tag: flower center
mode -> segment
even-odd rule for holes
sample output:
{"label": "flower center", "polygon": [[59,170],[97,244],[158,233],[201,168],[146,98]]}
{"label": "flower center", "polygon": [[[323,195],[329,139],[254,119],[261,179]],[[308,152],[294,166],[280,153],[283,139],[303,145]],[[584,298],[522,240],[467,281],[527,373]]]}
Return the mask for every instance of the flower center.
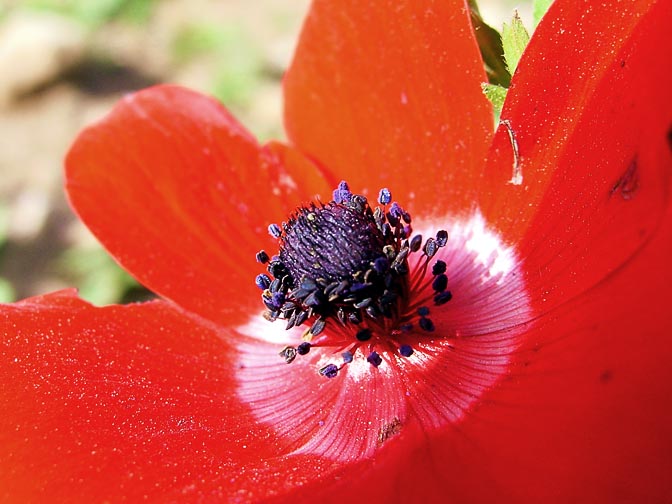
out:
{"label": "flower center", "polygon": [[[327,363],[318,370],[323,377],[335,378],[342,367],[352,362],[354,353],[362,350],[371,366],[378,367],[382,362],[381,354],[391,353],[407,358],[413,354],[412,341],[408,341],[416,326],[426,333],[435,331],[428,304],[441,305],[453,298],[447,288],[446,263],[437,259],[432,266],[431,294],[416,299],[412,294],[417,291],[427,292],[426,286],[418,285],[425,279],[429,263],[439,249],[446,245],[448,234],[443,230],[424,241],[421,235],[412,235],[411,216],[392,200],[388,189],[380,190],[377,207],[373,208],[364,196],[351,193],[346,182],[341,182],[334,192],[332,201],[300,208],[281,226],[270,224],[269,233],[279,240],[279,253],[271,258],[264,250],[257,253],[257,261],[267,265],[268,274],[257,275],[256,284],[262,291],[262,300],[267,309],[265,316],[268,321],[286,320],[286,329],[306,325],[303,341],[295,346],[285,346],[279,354],[289,364],[315,346],[335,347],[341,351],[340,362]],[[418,253],[424,257],[416,271],[409,270],[408,255]]]}

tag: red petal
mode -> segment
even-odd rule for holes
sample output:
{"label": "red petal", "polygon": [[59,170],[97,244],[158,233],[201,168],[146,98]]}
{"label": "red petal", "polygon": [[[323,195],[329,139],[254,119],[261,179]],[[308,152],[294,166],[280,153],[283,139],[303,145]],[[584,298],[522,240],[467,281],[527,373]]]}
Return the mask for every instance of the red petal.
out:
{"label": "red petal", "polygon": [[285,122],[290,139],[307,154],[316,159],[337,179],[347,179],[353,191],[374,195],[385,185],[410,210],[428,216],[470,210],[475,199],[474,186],[482,174],[482,164],[490,140],[492,125],[491,109],[480,88],[480,83],[487,80],[464,0],[422,2],[392,0],[373,3],[337,0],[315,2],[305,23],[295,58],[285,78]]}
{"label": "red petal", "polygon": [[672,167],[667,136],[672,123],[672,103],[661,94],[660,83],[672,81],[672,66],[660,63],[672,59],[672,44],[668,33],[672,20],[670,3],[641,1],[615,5],[611,3],[590,4],[557,1],[532,40],[517,71],[502,117],[511,124],[521,155],[522,185],[511,184],[513,152],[506,129],[501,126],[490,154],[489,174],[481,202],[487,220],[494,222],[510,243],[518,243],[528,271],[526,279],[540,310],[546,310],[586,290],[620,266],[656,233],[670,196]]}
{"label": "red petal", "polygon": [[[669,314],[669,259],[672,255],[672,211],[668,208],[664,223],[658,235],[617,273],[583,296],[546,316],[532,334],[526,365],[515,372],[509,384],[494,395],[462,433],[464,440],[477,440],[484,453],[472,452],[467,478],[473,482],[486,473],[496,487],[519,500],[567,502],[669,502],[672,498],[669,476],[672,472],[672,426],[671,422],[672,370],[669,364],[672,359],[672,319]],[[466,449],[461,441],[454,449]]]}
{"label": "red petal", "polygon": [[[251,475],[242,473],[243,466],[259,467],[261,458],[278,453],[272,441],[267,441],[268,432],[252,420],[246,407],[235,399],[232,363],[236,354],[217,331],[184,315],[183,311],[161,301],[140,305],[95,308],[76,298],[73,292],[62,292],[1,308],[0,331],[4,336],[0,350],[0,408],[0,500],[15,502],[81,502],[158,500],[165,501],[230,495],[249,486]],[[257,486],[257,491],[265,492],[269,489]]]}
{"label": "red petal", "polygon": [[268,235],[266,228],[269,223],[282,220],[299,203],[313,198],[316,191],[328,196],[330,190],[312,164],[290,149],[275,145],[263,148],[214,100],[178,87],[163,86],[149,89],[125,98],[107,118],[82,133],[67,156],[67,185],[71,202],[83,220],[121,264],[150,288],[194,312],[218,322],[242,319],[242,310],[251,304],[260,306],[253,276],[261,270],[253,257],[260,248],[277,246]]}
{"label": "red petal", "polygon": [[[406,410],[405,390],[398,373],[388,367],[385,372],[370,372],[371,365],[362,358],[342,368],[335,379],[328,379],[318,374],[318,369],[328,363],[343,364],[339,354],[332,348],[326,350],[314,349],[306,356],[299,356],[289,367],[277,354],[283,344],[254,341],[241,347],[241,357],[238,374],[240,385],[238,393],[242,400],[249,403],[258,421],[273,427],[276,435],[282,439],[294,455],[303,454],[326,458],[335,467],[340,464],[368,458],[380,444],[378,436],[385,426],[405,418]],[[242,329],[246,332],[281,333],[279,340],[294,346],[304,329],[284,332],[284,327],[275,326],[269,329],[267,321],[260,318]]]}

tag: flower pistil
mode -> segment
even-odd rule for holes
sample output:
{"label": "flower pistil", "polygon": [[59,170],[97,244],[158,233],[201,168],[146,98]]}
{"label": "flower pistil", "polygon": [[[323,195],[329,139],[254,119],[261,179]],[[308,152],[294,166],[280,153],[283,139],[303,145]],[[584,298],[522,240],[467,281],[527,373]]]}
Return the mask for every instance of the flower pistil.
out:
{"label": "flower pistil", "polygon": [[[270,321],[286,319],[286,329],[304,325],[309,326],[303,334],[303,341],[296,346],[286,346],[278,353],[289,364],[298,356],[307,354],[312,346],[337,347],[341,353],[340,365],[329,363],[319,368],[319,373],[328,378],[335,378],[342,367],[351,362],[356,351],[363,351],[369,364],[377,368],[383,361],[382,353],[410,357],[414,351],[410,339],[415,326],[428,333],[435,331],[428,304],[439,306],[452,299],[444,261],[436,260],[431,266],[431,278],[426,273],[432,258],[447,243],[448,235],[444,229],[424,241],[420,234],[412,234],[411,215],[393,200],[387,187],[380,190],[375,208],[370,205],[366,197],[351,192],[344,180],[333,192],[333,200],[325,204],[315,203],[300,207],[285,223],[269,225],[269,233],[279,241],[279,253],[271,258],[264,250],[257,253],[257,261],[267,265],[268,273],[256,276],[256,284],[262,291],[262,301],[266,307],[265,318]],[[408,262],[409,254],[422,254],[423,258],[412,272]]]}

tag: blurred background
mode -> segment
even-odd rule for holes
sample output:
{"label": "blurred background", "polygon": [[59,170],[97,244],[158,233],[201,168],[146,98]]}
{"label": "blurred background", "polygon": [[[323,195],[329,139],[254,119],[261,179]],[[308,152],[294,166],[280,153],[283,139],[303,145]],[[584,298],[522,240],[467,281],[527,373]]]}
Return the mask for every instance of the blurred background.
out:
{"label": "blurred background", "polygon": [[[81,296],[96,304],[133,301],[150,296],[116,265],[69,209],[62,187],[62,160],[79,130],[103,116],[124,93],[162,82],[174,82],[218,97],[259,139],[283,138],[281,115],[281,77],[289,62],[310,0],[0,0],[0,302],[7,302],[71,286],[79,287]],[[526,25],[531,25],[531,7],[526,0],[482,0],[478,3],[485,21],[499,30],[517,8]]]}

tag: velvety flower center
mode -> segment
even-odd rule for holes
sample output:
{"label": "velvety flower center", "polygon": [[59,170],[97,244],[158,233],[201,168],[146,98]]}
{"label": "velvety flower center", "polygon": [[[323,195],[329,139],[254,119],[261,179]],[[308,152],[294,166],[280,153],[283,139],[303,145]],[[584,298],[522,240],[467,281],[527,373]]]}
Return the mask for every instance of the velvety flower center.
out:
{"label": "velvety flower center", "polygon": [[[331,202],[300,207],[281,227],[273,223],[268,230],[279,242],[279,253],[271,258],[264,250],[257,253],[257,260],[267,265],[268,274],[257,275],[256,284],[262,291],[262,300],[267,309],[265,316],[270,321],[285,320],[287,330],[301,326],[306,326],[301,341],[283,348],[278,354],[288,363],[318,347],[336,348],[341,357],[319,367],[319,374],[327,378],[335,378],[343,366],[351,363],[358,352],[362,353],[369,365],[378,368],[385,357],[408,358],[414,353],[414,327],[427,334],[436,331],[430,310],[451,300],[445,262],[440,260],[431,261],[439,250],[447,245],[448,235],[444,229],[423,241],[421,234],[413,234],[410,214],[392,199],[390,192],[384,188],[379,192],[377,206],[372,207],[364,196],[351,193],[346,182],[340,182]],[[409,268],[409,258],[412,254],[422,257],[415,269]],[[432,273],[429,281],[424,277],[429,267]]]}

